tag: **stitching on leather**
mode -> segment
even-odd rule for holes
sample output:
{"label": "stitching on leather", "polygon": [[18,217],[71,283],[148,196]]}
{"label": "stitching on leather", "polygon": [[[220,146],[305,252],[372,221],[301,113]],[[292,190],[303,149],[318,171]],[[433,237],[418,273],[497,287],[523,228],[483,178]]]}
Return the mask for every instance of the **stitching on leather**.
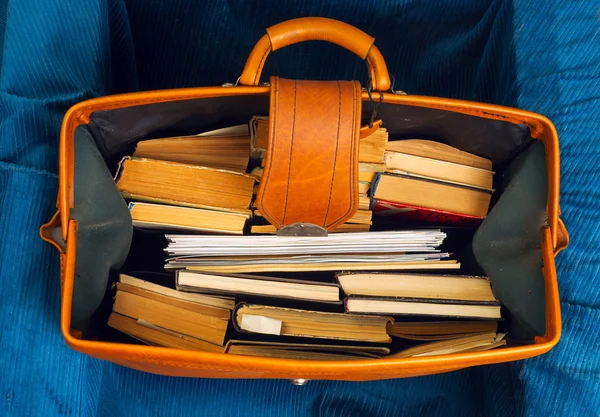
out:
{"label": "stitching on leather", "polygon": [[295,129],[296,114],[297,86],[297,82],[298,81],[294,80],[294,95],[293,108],[292,129],[291,140],[290,144],[289,157],[288,172],[288,176],[286,184],[286,193],[284,203],[284,209],[283,213],[282,224],[285,224],[285,220],[287,212],[288,199],[290,184],[291,173],[293,156],[293,148]]}
{"label": "stitching on leather", "polygon": [[[355,174],[356,164],[352,163],[351,162],[350,185],[351,201],[348,209],[345,214],[339,217],[326,226],[327,229],[332,228],[342,223],[351,212],[355,209],[356,203],[355,199],[354,199],[356,183],[353,179],[358,177]],[[356,118],[358,113],[358,106],[359,100],[356,92],[360,90],[359,82],[353,81],[353,119],[351,127],[352,131],[352,146],[351,161],[355,161],[355,155],[357,151],[356,138],[358,131],[355,126],[356,124]]]}
{"label": "stitching on leather", "polygon": [[257,80],[262,72],[263,67],[265,61],[268,54],[272,48],[271,44],[268,48],[266,48],[261,59],[259,63],[259,66],[255,74],[255,76],[253,82],[256,86]]}
{"label": "stitching on leather", "polygon": [[332,193],[334,184],[335,178],[336,167],[339,144],[340,128],[341,122],[342,94],[340,82],[337,81],[339,101],[338,104],[338,122],[337,127],[336,146],[334,156],[332,174],[328,203],[328,204],[323,223],[323,227],[326,227],[328,217],[331,204]]}
{"label": "stitching on leather", "polygon": [[275,84],[273,87],[274,101],[272,110],[269,118],[271,125],[271,129],[272,135],[268,144],[269,150],[268,154],[269,158],[265,165],[265,173],[266,177],[263,192],[261,196],[260,206],[264,212],[262,214],[268,220],[277,227],[281,227],[281,223],[277,221],[273,215],[264,204],[264,199],[267,192],[267,188],[269,185],[269,179],[271,171],[271,163],[273,159],[273,154],[276,147],[276,140],[277,136],[276,132],[277,116],[279,112],[279,78],[275,77]]}

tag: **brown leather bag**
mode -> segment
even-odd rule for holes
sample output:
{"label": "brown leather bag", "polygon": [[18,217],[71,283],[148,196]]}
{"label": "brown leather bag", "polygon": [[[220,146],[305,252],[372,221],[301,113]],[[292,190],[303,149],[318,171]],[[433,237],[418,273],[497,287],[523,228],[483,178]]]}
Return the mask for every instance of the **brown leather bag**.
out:
{"label": "brown leather bag", "polygon": [[[58,212],[40,231],[42,238],[55,246],[60,254],[61,278],[61,329],[67,344],[76,351],[136,369],[168,375],[201,377],[371,380],[440,373],[472,366],[519,360],[546,353],[558,342],[562,330],[554,256],[568,245],[568,235],[559,217],[559,153],[557,132],[548,118],[531,112],[494,105],[440,98],[393,93],[385,61],[370,36],[344,23],[324,18],[301,18],[270,27],[250,55],[237,85],[157,91],[102,97],[78,103],[66,113],[61,130],[60,148]],[[262,358],[145,346],[84,338],[75,322],[81,308],[73,292],[84,294],[94,288],[103,293],[110,273],[114,274],[131,246],[131,221],[123,211],[124,203],[109,175],[118,159],[132,150],[136,142],[170,128],[178,132],[199,131],[245,122],[254,114],[270,114],[269,142],[264,173],[257,199],[258,208],[276,228],[297,222],[307,222],[331,229],[353,215],[357,208],[357,159],[361,122],[370,119],[374,103],[392,139],[426,135],[489,158],[506,172],[507,183],[498,191],[499,199],[474,238],[473,253],[500,292],[504,286],[496,264],[513,265],[515,273],[533,277],[542,305],[529,314],[540,316],[540,322],[529,327],[535,335],[522,344],[492,350],[430,357],[324,361]],[[329,41],[352,51],[367,63],[371,83],[367,92],[355,81],[296,81],[271,78],[270,85],[259,84],[267,54],[288,45],[309,40]],[[505,303],[516,325],[529,318]],[[521,254],[531,262],[521,264]],[[520,192],[531,197],[519,199]],[[535,165],[536,154],[542,165]]]}

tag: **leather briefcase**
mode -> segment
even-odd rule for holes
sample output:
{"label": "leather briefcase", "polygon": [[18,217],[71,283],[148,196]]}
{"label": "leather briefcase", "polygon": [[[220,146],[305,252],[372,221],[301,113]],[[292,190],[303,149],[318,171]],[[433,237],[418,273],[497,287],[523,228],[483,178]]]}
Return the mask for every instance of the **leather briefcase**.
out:
{"label": "leather briefcase", "polygon": [[[478,365],[492,364],[529,358],[549,351],[560,340],[561,318],[554,256],[568,245],[568,235],[559,217],[559,150],[557,133],[552,123],[543,116],[518,109],[451,99],[408,95],[393,91],[385,62],[372,37],[345,23],[323,18],[301,18],[277,24],[256,44],[236,85],[144,92],[102,97],[75,104],[66,114],[60,131],[58,212],[40,231],[42,238],[56,247],[60,255],[61,283],[61,329],[67,344],[78,352],[140,370],[167,375],[199,377],[370,380],[440,373]],[[256,205],[277,228],[295,221],[318,223],[327,228],[335,227],[356,210],[356,143],[360,125],[372,119],[374,107],[393,140],[418,137],[442,141],[457,148],[492,159],[498,182],[491,212],[465,247],[463,265],[474,264],[490,277],[495,293],[506,308],[509,331],[518,342],[493,350],[427,357],[326,361],[274,359],[192,351],[105,341],[93,328],[94,316],[106,306],[111,276],[115,276],[127,256],[135,256],[136,247],[146,244],[153,236],[135,236],[129,212],[111,177],[119,160],[142,139],[194,133],[247,122],[258,113],[279,121],[271,126],[266,166]],[[260,84],[261,71],[270,52],[308,39],[327,41],[348,49],[366,61],[370,77],[368,88],[362,89],[357,82],[292,81],[272,78],[270,84]],[[290,174],[293,166],[311,157],[321,173],[336,176],[335,187],[324,189],[316,182],[302,183]],[[315,143],[295,142],[289,132],[295,122],[296,137],[311,137]],[[300,207],[303,199],[310,198],[319,203],[308,213]],[[146,259],[156,269],[162,268],[162,260]],[[281,206],[282,194],[289,200],[287,206]],[[333,154],[334,160],[319,157],[324,154]]]}

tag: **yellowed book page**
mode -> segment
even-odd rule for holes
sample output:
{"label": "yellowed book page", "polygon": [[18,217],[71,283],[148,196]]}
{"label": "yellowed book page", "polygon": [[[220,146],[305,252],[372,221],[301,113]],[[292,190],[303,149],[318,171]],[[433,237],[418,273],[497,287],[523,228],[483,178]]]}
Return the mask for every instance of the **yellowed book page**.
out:
{"label": "yellowed book page", "polygon": [[189,137],[178,137],[148,140],[139,142],[133,156],[139,158],[146,158],[190,164],[220,169],[225,169],[240,172],[245,172],[248,164],[250,153],[250,136],[240,136],[204,137],[193,136]]}
{"label": "yellowed book page", "polygon": [[223,344],[228,321],[218,318],[197,313],[126,292],[117,291],[113,311],[122,315],[137,319],[142,319],[160,327],[217,344]]}
{"label": "yellowed book page", "polygon": [[143,342],[151,345],[188,350],[197,350],[218,353],[222,353],[224,347],[195,338],[172,332],[167,332],[145,326],[139,324],[137,320],[117,313],[112,313],[109,318],[108,323],[109,326]]}
{"label": "yellowed book page", "polygon": [[468,333],[497,332],[497,321],[460,321],[442,321],[420,322],[409,322],[401,321],[388,325],[388,331],[391,335],[393,333],[415,335],[444,335]]}
{"label": "yellowed book page", "polygon": [[392,175],[381,175],[375,194],[376,199],[423,207],[481,217],[486,217],[492,195],[486,192],[455,186],[451,186],[430,181]]}
{"label": "yellowed book page", "polygon": [[422,303],[409,301],[389,300],[375,300],[363,298],[347,298],[346,303],[348,311],[359,313],[376,313],[383,314],[406,315],[440,316],[491,319],[500,319],[500,306],[492,305],[470,305],[466,304],[434,303]]}
{"label": "yellowed book page", "polygon": [[460,164],[423,157],[395,152],[386,152],[385,159],[388,172],[405,172],[439,180],[463,184],[486,189],[491,189],[493,186],[493,172],[491,171]]}
{"label": "yellowed book page", "polygon": [[117,290],[133,294],[156,301],[205,315],[215,317],[224,320],[230,320],[230,310],[225,308],[220,308],[192,302],[170,297],[119,282],[116,285]]}
{"label": "yellowed book page", "polygon": [[335,361],[362,360],[369,358],[370,359],[378,359],[376,358],[355,354],[347,354],[318,351],[302,351],[281,349],[270,347],[246,346],[232,346],[227,353],[235,355],[257,356],[261,357],[285,359],[306,360]]}
{"label": "yellowed book page", "polygon": [[230,171],[202,167],[191,165],[147,159],[125,158],[121,163],[116,177],[117,187],[125,196],[153,201],[170,201],[177,205],[191,205],[199,207],[219,207],[225,209],[243,210],[248,208],[252,198],[255,179],[251,176]]}
{"label": "yellowed book page", "polygon": [[171,227],[184,230],[189,229],[193,230],[219,233],[242,234],[246,222],[249,216],[243,214],[175,206],[169,206],[156,204],[137,202],[133,202],[129,204],[130,212],[134,225],[140,227],[147,227],[167,229]]}
{"label": "yellowed book page", "polygon": [[388,358],[400,358],[420,356],[429,356],[452,353],[494,343],[496,337],[496,333],[481,333],[474,335],[468,336],[464,338],[450,340],[431,342],[419,345],[404,350],[394,354],[389,355]]}
{"label": "yellowed book page", "polygon": [[390,317],[369,315],[353,315],[341,313],[331,313],[275,307],[256,305],[243,305],[235,311],[237,323],[240,324],[244,315],[249,315],[265,317],[282,322],[281,335],[328,338],[347,340],[359,340],[388,343],[390,339],[386,331],[386,323],[393,321]]}
{"label": "yellowed book page", "polygon": [[386,150],[414,155],[476,167],[486,170],[492,170],[492,164],[490,160],[476,155],[465,152],[451,146],[433,141],[418,139],[404,139],[402,140],[390,141],[387,143]]}
{"label": "yellowed book page", "polygon": [[474,301],[496,301],[489,280],[485,278],[444,275],[391,274],[379,273],[363,274],[339,274],[338,278],[346,294],[350,295],[415,298]]}
{"label": "yellowed book page", "polygon": [[121,283],[139,288],[147,291],[151,291],[160,294],[173,298],[214,307],[232,310],[235,305],[235,301],[233,297],[213,296],[183,292],[147,281],[124,274],[120,274],[119,279]]}

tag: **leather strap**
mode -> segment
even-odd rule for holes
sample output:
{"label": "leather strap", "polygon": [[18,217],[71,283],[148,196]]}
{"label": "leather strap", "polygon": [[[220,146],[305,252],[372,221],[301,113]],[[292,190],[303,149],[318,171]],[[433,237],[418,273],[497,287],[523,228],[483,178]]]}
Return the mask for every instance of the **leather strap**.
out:
{"label": "leather strap", "polygon": [[269,53],[284,47],[301,42],[317,40],[330,42],[347,49],[366,61],[373,91],[388,91],[391,86],[390,78],[385,61],[381,53],[374,44],[374,38],[354,27],[343,22],[331,19],[318,17],[307,17],[285,21],[268,28],[267,33],[256,44],[247,61],[239,81],[240,85],[258,85],[260,81],[260,76]]}
{"label": "leather strap", "polygon": [[263,174],[257,197],[256,206],[268,221],[278,228],[298,222],[311,223],[331,230],[354,215],[358,207],[358,157],[361,108],[361,87],[357,81],[302,81],[288,80],[271,77],[271,83],[269,140]]}

